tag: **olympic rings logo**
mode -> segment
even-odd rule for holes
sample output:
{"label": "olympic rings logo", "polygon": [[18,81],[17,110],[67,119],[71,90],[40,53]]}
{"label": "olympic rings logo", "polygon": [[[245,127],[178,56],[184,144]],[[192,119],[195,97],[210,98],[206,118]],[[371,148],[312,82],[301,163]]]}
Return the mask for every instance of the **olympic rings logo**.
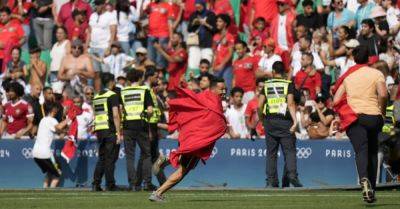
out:
{"label": "olympic rings logo", "polygon": [[297,158],[301,159],[305,159],[309,158],[312,154],[312,149],[310,147],[304,148],[306,147],[302,147],[300,148],[296,148],[297,152],[296,157],[297,155]]}
{"label": "olympic rings logo", "polygon": [[32,152],[32,148],[23,148],[21,151],[22,155],[26,158],[24,159],[29,159],[33,158]]}

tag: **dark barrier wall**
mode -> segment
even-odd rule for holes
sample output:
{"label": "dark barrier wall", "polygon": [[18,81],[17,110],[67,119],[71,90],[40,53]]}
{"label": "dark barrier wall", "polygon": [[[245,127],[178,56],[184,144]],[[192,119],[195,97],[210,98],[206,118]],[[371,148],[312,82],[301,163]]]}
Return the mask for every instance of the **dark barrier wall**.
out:
{"label": "dark barrier wall", "polygon": [[[206,165],[199,164],[178,187],[224,186],[233,188],[248,187],[260,188],[265,186],[266,152],[264,140],[251,141],[247,140],[219,140],[214,149],[212,158],[208,160]],[[354,153],[349,141],[315,140],[311,141],[297,141],[298,172],[301,182],[308,187],[317,187],[347,185],[355,185],[357,180],[354,159]],[[16,140],[4,140],[0,141],[0,188],[38,188],[42,186],[43,175],[32,159],[31,153],[34,141]],[[80,141],[78,149],[78,155],[69,165],[62,161],[62,167],[63,173],[61,186],[66,187],[82,186],[87,187],[91,185],[93,171],[97,158],[96,141]],[[126,166],[124,149],[122,146],[116,168],[116,179],[118,185],[127,185]],[[178,145],[174,140],[160,140],[160,152],[167,154]],[[54,144],[56,156],[60,158],[60,150],[65,142],[57,140]],[[283,158],[280,154],[279,161],[279,176],[282,172]],[[165,172],[170,175],[172,168],[168,167]],[[153,181],[156,185],[156,180],[153,176]]]}

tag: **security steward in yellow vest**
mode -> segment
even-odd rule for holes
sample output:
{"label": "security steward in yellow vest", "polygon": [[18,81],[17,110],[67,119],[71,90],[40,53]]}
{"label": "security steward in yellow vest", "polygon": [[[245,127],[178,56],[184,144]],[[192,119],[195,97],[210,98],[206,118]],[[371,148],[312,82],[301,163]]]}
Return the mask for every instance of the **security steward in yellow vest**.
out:
{"label": "security steward in yellow vest", "polygon": [[151,160],[151,152],[149,136],[149,130],[147,121],[150,119],[153,113],[153,105],[154,107],[149,88],[140,84],[143,82],[143,71],[131,70],[127,75],[127,79],[131,84],[131,85],[122,89],[121,94],[124,115],[123,120],[123,130],[127,167],[128,181],[130,190],[139,190],[140,188],[135,187],[137,180],[135,166],[135,155],[136,143],[138,144],[141,152],[142,170],[141,175],[143,177],[144,185],[144,190],[149,191],[156,189],[154,185],[151,182],[151,169],[152,165]]}
{"label": "security steward in yellow vest", "polygon": [[393,109],[394,111],[394,105],[389,105],[391,106],[387,106],[386,111],[385,119],[384,122],[384,126],[382,128],[382,133],[386,134],[390,136],[395,135],[395,121],[393,113],[394,115]]}
{"label": "security steward in yellow vest", "polygon": [[[155,92],[155,88],[158,84],[158,74],[154,66],[147,66],[144,75],[144,85],[148,87],[150,90],[151,97],[154,105],[153,108],[153,112],[152,116],[148,119],[149,131],[150,146],[151,154],[151,160],[153,167],[156,162],[162,164],[165,160],[165,156],[160,156],[159,149],[159,140],[158,123],[160,120],[162,115],[159,107],[158,102],[157,96]],[[135,187],[136,187],[138,191],[142,183],[142,177],[143,155],[141,155],[138,164],[136,178],[137,178]],[[160,186],[166,181],[166,178],[163,169],[152,169],[153,173],[157,178]]]}
{"label": "security steward in yellow vest", "polygon": [[98,161],[94,172],[93,191],[102,191],[102,188],[100,187],[103,175],[105,175],[107,190],[112,191],[116,190],[114,175],[115,163],[118,158],[120,144],[122,140],[121,130],[121,122],[119,104],[120,106],[119,97],[113,90],[115,87],[115,78],[113,74],[107,73],[103,73],[101,76],[102,83],[105,87],[93,98],[93,106],[95,118],[94,123],[94,130],[97,136],[99,145],[98,149]]}
{"label": "security steward in yellow vest", "polygon": [[282,62],[274,62],[272,69],[273,79],[267,80],[259,98],[259,114],[260,118],[264,118],[264,124],[266,137],[267,153],[267,187],[279,187],[279,182],[277,172],[277,154],[279,149],[279,145],[281,145],[285,159],[285,168],[289,182],[296,187],[300,187],[302,186],[298,179],[296,157],[296,138],[294,134],[296,127],[296,118],[295,113],[296,109],[293,96],[294,90],[294,86],[292,82],[283,78],[284,72],[284,66]]}

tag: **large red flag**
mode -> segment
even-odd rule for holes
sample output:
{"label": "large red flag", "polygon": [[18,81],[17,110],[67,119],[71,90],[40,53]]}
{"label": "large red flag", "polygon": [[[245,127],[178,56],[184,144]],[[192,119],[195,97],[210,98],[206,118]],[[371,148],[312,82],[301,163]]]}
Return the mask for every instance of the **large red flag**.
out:
{"label": "large red flag", "polygon": [[170,114],[169,131],[179,130],[179,138],[178,136],[179,145],[178,149],[170,153],[170,162],[173,167],[178,167],[179,161],[179,157],[182,155],[190,155],[200,158],[203,162],[209,158],[216,141],[225,134],[227,127],[226,120],[224,116],[220,97],[208,90],[198,94],[196,94],[192,91],[178,88],[177,92],[180,97],[169,101],[168,103],[170,107]]}
{"label": "large red flag", "polygon": [[74,157],[76,152],[77,146],[78,123],[76,117],[81,114],[83,112],[81,108],[73,104],[71,104],[68,109],[67,113],[67,117],[71,120],[71,123],[68,132],[67,139],[62,150],[61,155],[67,162],[68,164]]}
{"label": "large red flag", "polygon": [[[338,113],[341,122],[340,123],[340,129],[344,131],[354,122],[356,121],[358,117],[357,115],[350,106],[347,102],[347,94],[344,94],[338,103],[334,104],[334,111]],[[346,73],[341,76],[336,83],[333,92],[336,93],[336,92],[342,84],[345,79],[346,78],[352,73],[367,65],[365,65],[357,64],[357,65],[350,67],[346,72]]]}

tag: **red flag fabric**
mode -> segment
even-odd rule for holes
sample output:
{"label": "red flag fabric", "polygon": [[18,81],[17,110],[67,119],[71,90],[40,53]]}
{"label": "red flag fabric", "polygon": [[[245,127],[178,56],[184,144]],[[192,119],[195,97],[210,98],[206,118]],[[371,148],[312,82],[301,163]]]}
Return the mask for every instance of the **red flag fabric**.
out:
{"label": "red flag fabric", "polygon": [[[347,102],[347,94],[344,94],[339,102],[333,105],[333,108],[335,112],[337,112],[340,118],[340,129],[343,131],[347,130],[347,129],[352,123],[356,121],[358,117],[357,115],[350,106]],[[350,67],[338,80],[335,85],[333,92],[335,94],[336,92],[342,84],[343,82],[350,74],[367,65],[361,64],[357,64],[357,65]]]}
{"label": "red flag fabric", "polygon": [[227,125],[226,120],[224,116],[220,97],[208,90],[197,94],[190,90],[177,88],[177,92],[180,97],[169,101],[170,111],[169,131],[179,130],[179,138],[178,136],[179,145],[178,149],[170,153],[170,161],[172,166],[176,168],[179,164],[179,159],[181,155],[190,155],[200,158],[203,162],[209,158],[213,149],[215,142],[226,133]]}
{"label": "red flag fabric", "polygon": [[67,162],[68,163],[74,158],[76,151],[77,147],[76,140],[78,132],[78,123],[76,117],[84,112],[80,109],[82,108],[72,104],[68,109],[67,114],[68,119],[72,121],[70,125],[67,137],[67,140],[62,150],[61,155]]}

